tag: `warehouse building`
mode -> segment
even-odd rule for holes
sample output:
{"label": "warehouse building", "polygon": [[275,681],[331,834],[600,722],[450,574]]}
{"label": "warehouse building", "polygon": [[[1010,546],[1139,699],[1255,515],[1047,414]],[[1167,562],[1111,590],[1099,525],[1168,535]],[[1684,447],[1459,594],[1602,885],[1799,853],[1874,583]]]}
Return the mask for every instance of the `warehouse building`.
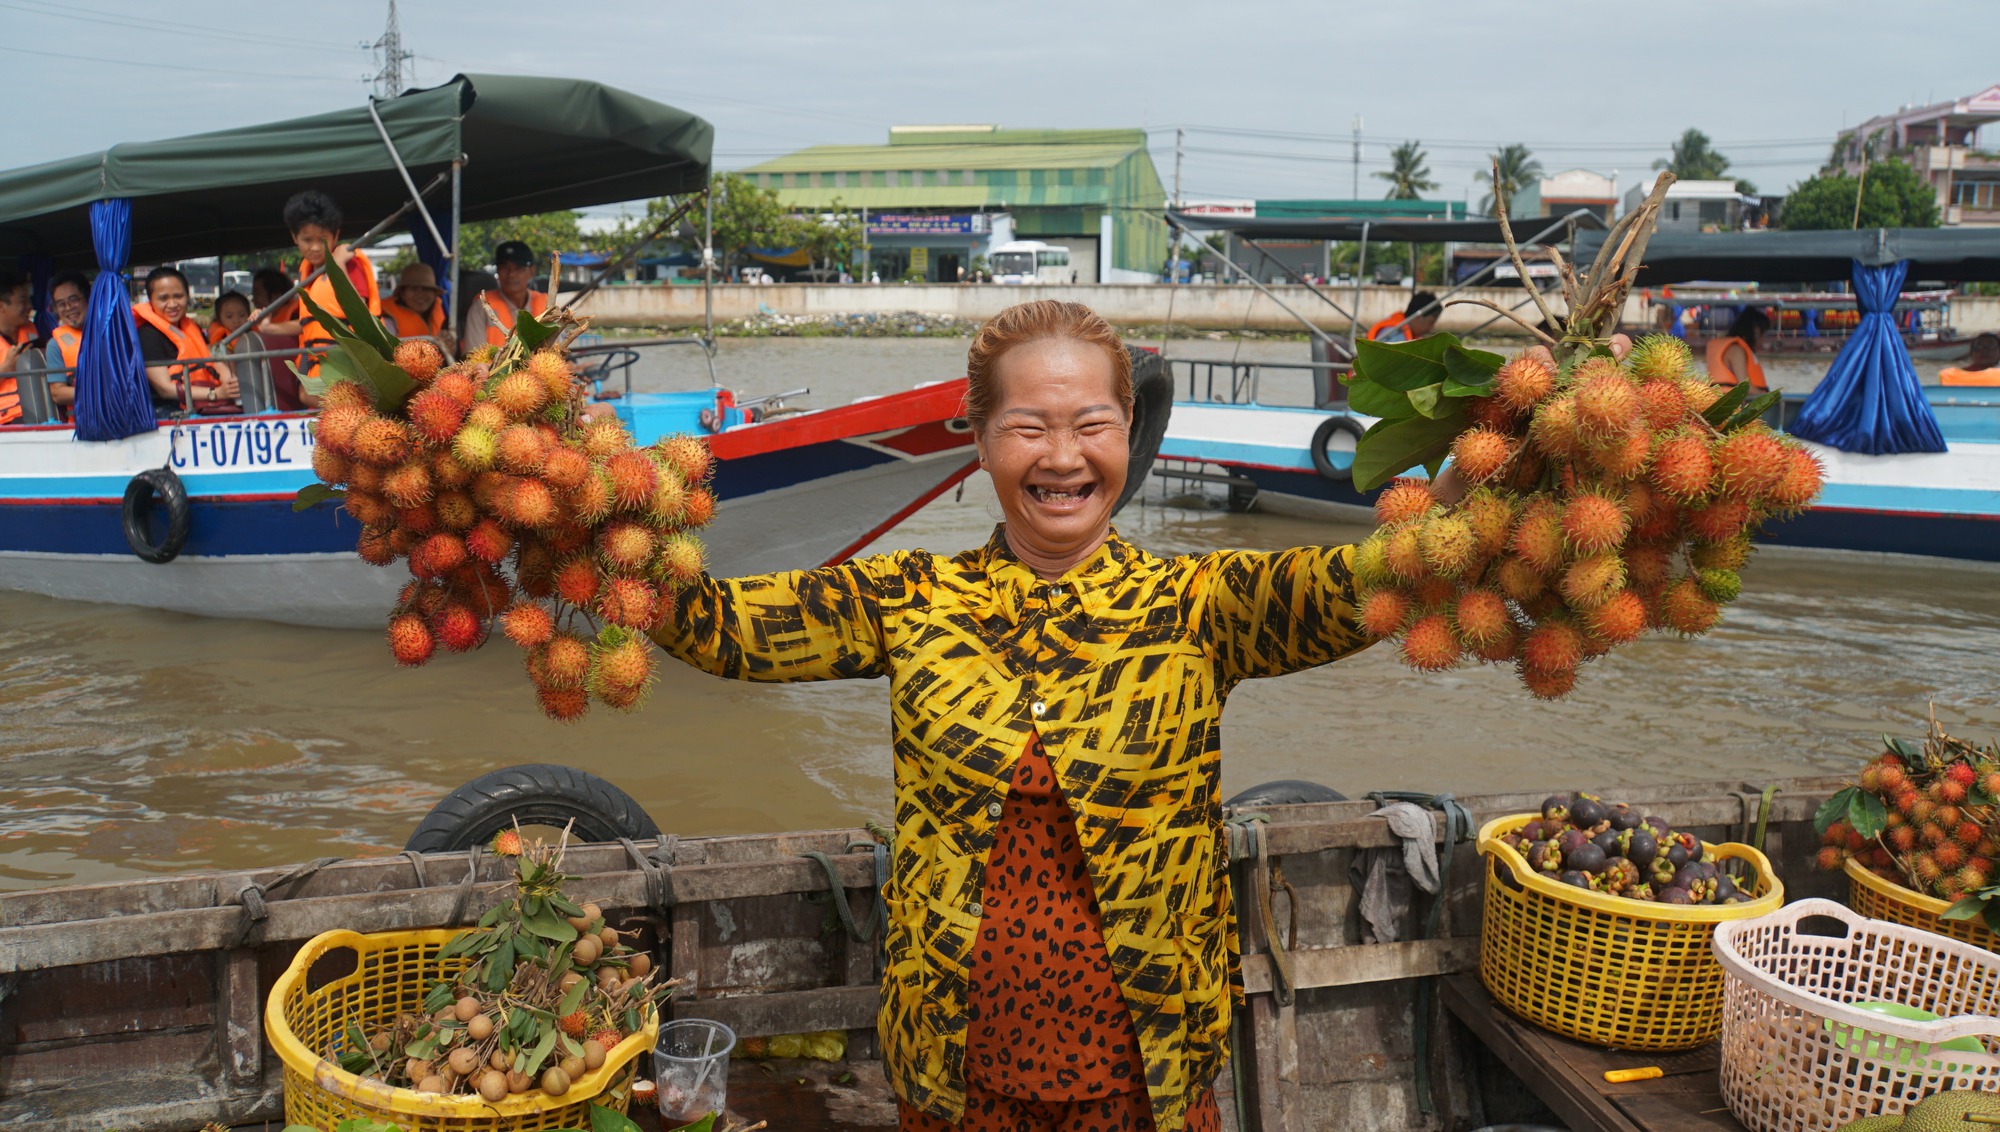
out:
{"label": "warehouse building", "polygon": [[784,206],[798,212],[825,211],[837,205],[867,213],[869,271],[886,281],[909,278],[946,283],[969,277],[995,246],[1014,241],[1038,241],[1067,251],[1068,268],[1077,282],[1149,282],[1159,279],[1166,258],[1165,195],[1141,130],[1004,129],[989,125],[892,127],[886,146],[816,146],[738,171],[755,185],[775,191]]}

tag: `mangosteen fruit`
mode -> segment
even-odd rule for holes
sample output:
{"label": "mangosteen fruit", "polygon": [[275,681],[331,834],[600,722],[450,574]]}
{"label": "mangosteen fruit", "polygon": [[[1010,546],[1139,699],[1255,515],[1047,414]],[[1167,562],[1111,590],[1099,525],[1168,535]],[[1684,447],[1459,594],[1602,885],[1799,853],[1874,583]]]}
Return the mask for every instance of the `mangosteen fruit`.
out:
{"label": "mangosteen fruit", "polygon": [[1561,823],[1569,821],[1572,796],[1565,792],[1547,797],[1541,807],[1541,814],[1544,819],[1551,822]]}
{"label": "mangosteen fruit", "polygon": [[1646,871],[1649,879],[1658,887],[1671,886],[1675,881],[1677,869],[1664,854],[1655,857]]}
{"label": "mangosteen fruit", "polygon": [[1629,860],[1622,857],[1613,857],[1605,863],[1604,873],[1607,888],[1614,893],[1620,893],[1639,883],[1640,878],[1638,868]]}
{"label": "mangosteen fruit", "polygon": [[1750,895],[1739,891],[1722,900],[1717,901],[1717,903],[1724,904],[1743,904],[1752,902],[1755,898]]}
{"label": "mangosteen fruit", "polygon": [[1573,869],[1561,873],[1557,879],[1561,883],[1588,890],[1592,887],[1592,878],[1588,873]]}
{"label": "mangosteen fruit", "polygon": [[1671,836],[1672,832],[1670,825],[1664,818],[1650,815],[1642,818],[1642,823],[1654,832],[1657,838],[1664,840]]}
{"label": "mangosteen fruit", "polygon": [[1564,863],[1570,869],[1592,874],[1603,872],[1608,856],[1595,844],[1586,843],[1564,855]]}
{"label": "mangosteen fruit", "polygon": [[1591,839],[1592,843],[1602,850],[1607,857],[1622,855],[1616,832],[1607,829]]}
{"label": "mangosteen fruit", "polygon": [[1554,873],[1560,871],[1562,863],[1562,856],[1554,842],[1542,841],[1531,844],[1526,855],[1527,863],[1533,868],[1541,872]]}
{"label": "mangosteen fruit", "polygon": [[1677,886],[1690,889],[1697,883],[1704,882],[1706,878],[1698,862],[1685,862],[1677,868],[1673,884]]}
{"label": "mangosteen fruit", "polygon": [[1519,829],[1519,835],[1531,841],[1537,841],[1547,839],[1549,834],[1545,829],[1545,824],[1542,820],[1536,819],[1528,822]]}
{"label": "mangosteen fruit", "polygon": [[1716,902],[1725,902],[1732,896],[1736,895],[1739,890],[1733,878],[1727,874],[1722,874],[1716,878]]}
{"label": "mangosteen fruit", "polygon": [[1656,899],[1655,891],[1649,883],[1642,882],[1626,890],[1622,895],[1630,899],[1652,901]]}
{"label": "mangosteen fruit", "polygon": [[1688,889],[1670,886],[1658,891],[1656,895],[1656,902],[1664,904],[1682,906],[1693,904]]}
{"label": "mangosteen fruit", "polygon": [[1624,854],[1642,869],[1648,869],[1658,855],[1658,842],[1650,830],[1642,827],[1629,830]]}
{"label": "mangosteen fruit", "polygon": [[1580,846],[1589,843],[1590,837],[1584,831],[1572,828],[1564,829],[1556,840],[1566,854]]}
{"label": "mangosteen fruit", "polygon": [[1572,825],[1580,829],[1590,830],[1606,820],[1607,809],[1601,802],[1586,796],[1578,798],[1569,808],[1569,820]]}
{"label": "mangosteen fruit", "polygon": [[1689,863],[1690,855],[1686,847],[1675,840],[1668,843],[1664,854],[1667,859],[1677,868]]}
{"label": "mangosteen fruit", "polygon": [[1608,818],[1613,829],[1623,831],[1637,828],[1641,823],[1641,815],[1626,804],[1621,803],[1611,807]]}

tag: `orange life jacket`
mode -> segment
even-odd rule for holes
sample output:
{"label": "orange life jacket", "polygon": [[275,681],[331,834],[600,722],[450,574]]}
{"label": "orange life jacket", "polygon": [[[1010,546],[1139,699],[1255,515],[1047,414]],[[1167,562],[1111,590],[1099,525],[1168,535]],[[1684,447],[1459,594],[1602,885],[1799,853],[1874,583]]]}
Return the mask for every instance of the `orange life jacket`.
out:
{"label": "orange life jacket", "polygon": [[444,304],[435,302],[428,316],[420,315],[392,298],[382,304],[383,314],[391,321],[391,328],[398,338],[427,337],[441,337],[445,320]]}
{"label": "orange life jacket", "polygon": [[[1740,337],[1721,337],[1709,340],[1705,349],[1706,366],[1710,381],[1714,384],[1727,387],[1736,385],[1746,377],[1752,390],[1761,393],[1769,390],[1762,367],[1748,343]],[[1731,370],[1724,355],[1731,344],[1741,346],[1748,363],[1747,375],[1738,375]]]}
{"label": "orange life jacket", "polygon": [[[379,317],[383,311],[376,274],[371,262],[362,251],[356,250],[351,254],[363,267],[364,284],[356,287],[365,303],[369,314]],[[304,289],[303,293],[329,315],[344,318],[353,317],[342,309],[329,277],[323,276]],[[300,346],[308,348],[334,340],[331,332],[320,326],[300,302]],[[300,265],[300,279],[308,278],[314,269],[303,261]],[[345,270],[329,258],[328,271]],[[317,373],[316,363],[309,372]],[[351,272],[348,281],[355,282]]]}
{"label": "orange life jacket", "polygon": [[[207,340],[200,325],[185,313],[178,323],[170,323],[146,301],[133,306],[136,323],[153,326],[175,345],[178,359],[183,362],[194,362],[210,358]],[[197,388],[219,388],[222,383],[219,373],[208,365],[199,365],[180,369],[173,377],[178,384],[184,378]],[[213,412],[234,407],[232,403],[208,402],[208,408],[200,411]]]}
{"label": "orange life jacket", "polygon": [[[503,344],[512,332],[515,324],[516,310],[502,292],[495,290],[482,292],[482,298],[489,308],[487,327],[487,343],[496,347]],[[531,291],[529,291],[527,308],[532,316],[538,317],[547,311],[547,292]]]}
{"label": "orange life jacket", "polygon": [[[19,420],[22,415],[19,398],[17,379],[11,376],[0,377],[0,425],[10,424]],[[35,341],[35,326],[30,322],[17,329],[9,343],[13,346],[25,346]]]}
{"label": "orange life jacket", "polygon": [[1981,387],[2000,387],[2000,367],[1972,370],[1955,367],[1947,367],[1940,372],[1940,384],[1946,386]]}
{"label": "orange life jacket", "polygon": [[1375,341],[1381,340],[1381,335],[1389,330],[1401,325],[1405,320],[1405,315],[1399,312],[1382,319],[1373,324],[1369,329],[1366,336],[1368,340]]}
{"label": "orange life jacket", "polygon": [[51,334],[51,342],[58,352],[61,364],[72,369],[78,365],[82,335],[81,329],[63,324],[58,324]]}

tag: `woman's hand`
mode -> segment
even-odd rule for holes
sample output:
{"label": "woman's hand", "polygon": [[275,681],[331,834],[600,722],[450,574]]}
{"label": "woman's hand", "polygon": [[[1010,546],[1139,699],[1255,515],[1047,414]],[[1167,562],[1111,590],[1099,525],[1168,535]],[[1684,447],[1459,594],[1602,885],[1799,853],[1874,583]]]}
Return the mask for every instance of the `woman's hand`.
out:
{"label": "woman's hand", "polygon": [[[1632,349],[1632,341],[1629,335],[1622,333],[1614,333],[1608,340],[1608,346],[1615,360],[1622,362]],[[1554,358],[1547,346],[1535,345],[1526,350],[1526,355],[1540,361],[1551,369],[1555,368]]]}
{"label": "woman's hand", "polygon": [[1448,506],[1457,504],[1467,493],[1468,487],[1453,464],[1445,464],[1439,475],[1432,480],[1430,487],[1433,496]]}

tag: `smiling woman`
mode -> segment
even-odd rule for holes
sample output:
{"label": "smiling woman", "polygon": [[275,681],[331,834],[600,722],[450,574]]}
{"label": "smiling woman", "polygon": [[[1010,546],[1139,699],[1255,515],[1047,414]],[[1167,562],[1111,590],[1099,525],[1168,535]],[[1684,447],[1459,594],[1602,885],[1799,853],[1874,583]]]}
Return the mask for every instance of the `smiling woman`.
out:
{"label": "smiling woman", "polygon": [[774,682],[888,676],[891,686],[896,814],[879,1037],[905,1130],[1215,1129],[1220,1121],[1211,1087],[1226,1053],[1235,954],[1220,803],[1220,712],[1241,681],[1309,669],[1361,649],[1348,546],[1157,557],[1119,538],[1109,521],[1126,478],[1132,391],[1129,360],[1113,329],[1085,306],[1045,301],[1003,310],[976,337],[968,359],[967,412],[1006,519],[982,547],[953,556],[911,550],[805,571],[696,583],[654,638],[684,662],[721,677]]}

